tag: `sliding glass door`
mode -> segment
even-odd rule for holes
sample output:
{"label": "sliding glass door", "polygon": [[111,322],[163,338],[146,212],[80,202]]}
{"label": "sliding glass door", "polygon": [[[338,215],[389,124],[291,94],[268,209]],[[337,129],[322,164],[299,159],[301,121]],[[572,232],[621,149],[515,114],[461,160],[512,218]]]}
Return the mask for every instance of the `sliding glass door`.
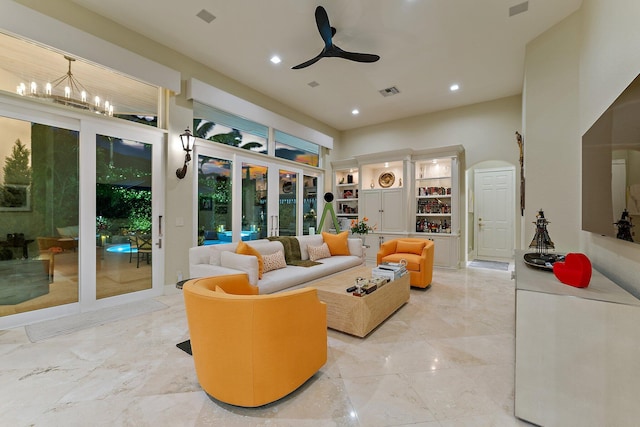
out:
{"label": "sliding glass door", "polygon": [[0,157],[4,167],[0,168],[0,329],[158,295],[163,291],[163,261],[161,219],[163,204],[162,148],[165,137],[161,131],[108,119],[83,115],[68,117],[56,109],[49,107],[30,108],[32,104],[25,102],[18,106],[0,100]]}
{"label": "sliding glass door", "polygon": [[0,111],[0,160],[3,166],[0,170],[0,317],[79,302],[78,280],[79,136],[76,124],[70,122],[45,120],[35,117],[30,120],[2,116]]}
{"label": "sliding glass door", "polygon": [[100,121],[83,124],[82,141],[86,146],[82,159],[93,166],[91,176],[83,176],[86,190],[82,195],[95,194],[90,200],[84,199],[82,212],[83,226],[81,243],[85,244],[83,278],[94,286],[85,290],[88,297],[84,302],[88,305],[108,306],[118,301],[143,298],[147,294],[158,294],[162,292],[164,255],[162,244],[163,177],[161,171],[161,150],[164,137],[161,133],[124,125],[118,126],[111,124],[107,126]]}
{"label": "sliding glass door", "polygon": [[152,210],[152,157],[153,145],[147,143],[119,138],[119,137],[96,134],[96,297],[99,299],[152,288],[153,241],[152,236],[153,221]]}

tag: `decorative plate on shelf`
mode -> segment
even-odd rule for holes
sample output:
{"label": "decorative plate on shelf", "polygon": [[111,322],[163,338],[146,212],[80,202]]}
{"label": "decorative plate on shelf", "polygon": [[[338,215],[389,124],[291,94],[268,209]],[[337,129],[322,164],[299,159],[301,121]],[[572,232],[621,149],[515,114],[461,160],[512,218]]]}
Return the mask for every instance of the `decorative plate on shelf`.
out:
{"label": "decorative plate on shelf", "polygon": [[385,172],[380,175],[378,180],[379,184],[382,188],[387,188],[392,186],[395,181],[395,175],[391,172]]}

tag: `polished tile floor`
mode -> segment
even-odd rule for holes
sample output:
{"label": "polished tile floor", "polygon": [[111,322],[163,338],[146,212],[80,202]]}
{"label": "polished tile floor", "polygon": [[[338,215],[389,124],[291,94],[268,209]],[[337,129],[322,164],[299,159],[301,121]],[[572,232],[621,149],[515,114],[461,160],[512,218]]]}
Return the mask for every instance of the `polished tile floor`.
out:
{"label": "polished tile floor", "polygon": [[410,302],[363,340],[330,330],[328,334],[328,363],[297,391],[275,403],[254,409],[234,407],[210,399],[199,387],[190,356],[174,346],[189,336],[181,293],[170,286],[164,296],[156,299],[169,307],[154,312],[34,343],[30,342],[23,328],[0,331],[0,425],[15,426],[315,426],[417,426],[428,427],[529,425],[514,418],[514,284],[508,271],[467,268],[457,270],[435,269],[433,287],[427,291],[412,289]]}

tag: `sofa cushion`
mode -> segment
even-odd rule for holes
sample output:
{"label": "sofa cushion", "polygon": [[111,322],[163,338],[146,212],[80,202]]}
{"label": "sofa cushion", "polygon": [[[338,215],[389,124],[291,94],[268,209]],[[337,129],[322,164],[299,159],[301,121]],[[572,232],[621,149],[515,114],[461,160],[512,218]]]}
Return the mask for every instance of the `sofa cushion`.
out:
{"label": "sofa cushion", "polygon": [[412,254],[421,255],[424,248],[427,242],[415,242],[402,240],[398,240],[396,248],[396,252],[401,253],[407,253]]}
{"label": "sofa cushion", "polygon": [[326,242],[321,245],[319,246],[309,246],[307,247],[309,254],[309,260],[314,261],[330,257],[331,255],[330,251]]}
{"label": "sofa cushion", "polygon": [[308,260],[310,259],[308,251],[308,246],[318,246],[322,245],[323,241],[322,236],[319,234],[315,235],[310,235],[296,236],[299,242],[301,254],[301,260]]}
{"label": "sofa cushion", "polygon": [[327,245],[332,256],[343,255],[350,255],[347,241],[348,237],[348,231],[345,231],[338,234],[333,234],[325,232],[322,232],[322,236],[324,241]]}
{"label": "sofa cushion", "polygon": [[264,273],[271,271],[287,267],[287,266],[283,250],[278,252],[271,254],[263,256],[264,266]]}
{"label": "sofa cushion", "polygon": [[236,253],[241,254],[247,255],[251,255],[256,257],[258,262],[258,278],[261,279],[263,275],[264,269],[264,263],[263,258],[259,251],[245,243],[244,241],[240,241],[236,249]]}
{"label": "sofa cushion", "polygon": [[259,283],[259,294],[268,294],[281,291],[285,289],[308,286],[313,286],[312,281],[317,280],[362,264],[362,258],[354,256],[334,256],[321,260],[319,264],[311,267],[304,267],[288,265],[286,268],[273,271],[264,274],[264,278]]}
{"label": "sofa cushion", "polygon": [[257,286],[258,280],[258,265],[257,258],[254,256],[239,254],[229,251],[222,251],[221,256],[221,266],[224,267],[241,271],[242,271],[248,274],[250,285]]}

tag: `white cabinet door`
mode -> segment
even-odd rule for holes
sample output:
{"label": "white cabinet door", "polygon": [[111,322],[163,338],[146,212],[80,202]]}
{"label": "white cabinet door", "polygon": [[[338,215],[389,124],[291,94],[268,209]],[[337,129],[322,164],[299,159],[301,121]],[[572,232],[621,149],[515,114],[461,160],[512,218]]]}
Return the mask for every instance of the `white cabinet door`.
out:
{"label": "white cabinet door", "polygon": [[361,197],[360,218],[367,217],[369,225],[376,226],[376,232],[402,232],[405,228],[405,203],[403,199],[403,189],[392,189],[390,190],[375,190],[363,191]]}
{"label": "white cabinet door", "polygon": [[360,197],[359,218],[368,217],[368,223],[371,227],[376,226],[378,231],[382,228],[381,195],[380,191],[374,190],[370,190],[366,191],[362,191]]}
{"label": "white cabinet door", "polygon": [[403,199],[403,193],[402,189],[395,189],[391,190],[381,190],[381,206],[382,211],[381,224],[381,231],[388,232],[402,232],[405,228],[405,219],[406,205]]}

